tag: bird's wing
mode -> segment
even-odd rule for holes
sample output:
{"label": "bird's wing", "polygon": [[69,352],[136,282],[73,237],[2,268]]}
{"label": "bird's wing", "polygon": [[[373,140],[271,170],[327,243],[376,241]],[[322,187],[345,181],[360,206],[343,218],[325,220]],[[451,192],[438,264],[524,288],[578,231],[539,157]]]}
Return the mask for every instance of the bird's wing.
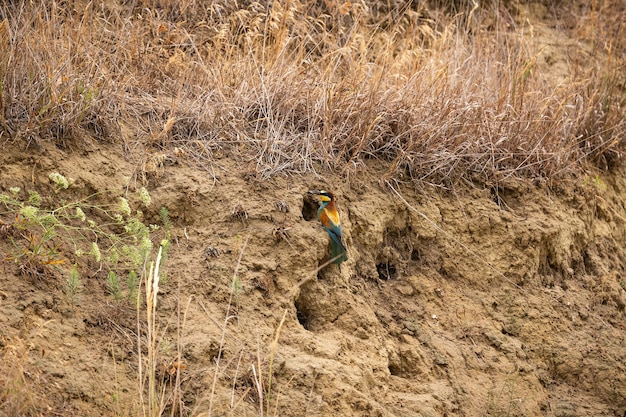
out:
{"label": "bird's wing", "polygon": [[328,212],[328,216],[333,225],[338,227],[341,230],[339,213],[338,212],[337,210],[327,210]]}
{"label": "bird's wing", "polygon": [[343,244],[342,231],[341,226],[334,226],[333,224],[333,226],[329,228],[325,228],[328,233],[333,241],[337,244],[345,251],[345,245]]}
{"label": "bird's wing", "polygon": [[339,215],[337,211],[331,209],[325,208],[320,211],[320,220],[324,227],[324,228],[328,233],[333,241],[344,251],[346,250],[342,238],[342,229],[340,223]]}
{"label": "bird's wing", "polygon": [[333,225],[330,219],[326,210],[322,208],[319,212],[319,217],[320,221],[325,229],[330,229]]}

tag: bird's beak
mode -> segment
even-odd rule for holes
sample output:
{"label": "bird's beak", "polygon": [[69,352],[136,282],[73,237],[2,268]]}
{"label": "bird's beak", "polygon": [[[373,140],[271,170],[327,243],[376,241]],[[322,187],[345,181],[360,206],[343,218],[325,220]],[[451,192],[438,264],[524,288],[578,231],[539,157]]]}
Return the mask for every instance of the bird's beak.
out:
{"label": "bird's beak", "polygon": [[309,189],[308,194],[320,195],[320,191],[318,190],[310,190]]}

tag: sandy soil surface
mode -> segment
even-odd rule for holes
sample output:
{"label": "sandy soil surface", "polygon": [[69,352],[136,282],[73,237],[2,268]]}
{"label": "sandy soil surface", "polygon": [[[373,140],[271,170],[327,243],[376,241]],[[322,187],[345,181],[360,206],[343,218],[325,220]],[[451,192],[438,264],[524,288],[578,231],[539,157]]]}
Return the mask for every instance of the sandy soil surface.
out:
{"label": "sandy soil surface", "polygon": [[[172,222],[172,246],[166,266],[168,281],[161,285],[157,323],[160,390],[173,393],[173,375],[180,371],[178,398],[166,396],[166,401],[182,401],[189,415],[258,415],[305,416],[477,416],[481,415],[614,416],[626,412],[626,275],[626,184],[625,171],[604,172],[547,189],[517,180],[491,187],[467,182],[452,191],[419,190],[407,185],[381,187],[376,164],[347,180],[328,174],[255,181],[243,164],[224,157],[214,161],[213,175],[177,160],[174,154],[148,179],[152,205],[143,212],[147,223],[157,222],[159,207],[167,206]],[[3,263],[0,282],[0,347],[3,359],[4,397],[36,415],[134,415],[139,408],[137,332],[144,333],[145,319],[128,300],[115,301],[106,290],[106,273],[93,268],[76,303],[70,303],[62,290],[66,268],[44,277],[24,276],[7,257],[12,245],[6,234],[0,241]],[[127,180],[138,168],[117,145],[84,141],[76,149],[34,148],[25,151],[15,147],[1,154],[2,192],[13,186],[45,192],[51,189],[48,173],[57,172],[76,180],[69,191],[77,198],[105,189],[122,196],[133,191]],[[317,269],[328,258],[329,240],[315,216],[316,203],[307,198],[308,189],[330,189],[337,194],[349,253],[348,262]],[[260,405],[259,384],[270,394],[268,409],[266,393]],[[239,284],[232,290],[235,271]]]}

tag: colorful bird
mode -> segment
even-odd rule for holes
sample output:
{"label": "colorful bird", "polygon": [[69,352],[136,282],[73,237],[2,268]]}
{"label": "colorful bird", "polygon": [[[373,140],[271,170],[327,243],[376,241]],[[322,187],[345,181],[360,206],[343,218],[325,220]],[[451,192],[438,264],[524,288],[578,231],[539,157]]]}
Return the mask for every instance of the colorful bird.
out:
{"label": "colorful bird", "polygon": [[320,200],[320,205],[318,211],[318,216],[324,228],[331,238],[331,261],[339,265],[347,259],[347,251],[345,246],[342,241],[342,231],[339,214],[335,204],[335,196],[330,192],[319,190],[309,191],[309,193],[319,196]]}

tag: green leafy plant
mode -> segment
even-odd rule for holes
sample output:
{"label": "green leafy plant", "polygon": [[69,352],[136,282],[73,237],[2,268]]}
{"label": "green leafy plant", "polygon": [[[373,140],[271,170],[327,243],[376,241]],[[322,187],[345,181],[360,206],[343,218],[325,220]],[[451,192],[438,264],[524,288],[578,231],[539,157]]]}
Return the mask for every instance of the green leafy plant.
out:
{"label": "green leafy plant", "polygon": [[120,281],[118,275],[113,271],[109,271],[107,282],[107,288],[112,297],[116,300],[120,300],[122,297],[122,291],[120,285]]}
{"label": "green leafy plant", "polygon": [[[18,264],[19,269],[24,275],[33,276],[47,275],[51,272],[50,268],[55,268],[65,263],[58,245],[54,241],[59,223],[58,218],[52,213],[26,203],[18,203],[14,199],[7,202],[13,205],[14,220],[12,226],[17,233],[13,236],[9,236],[13,249],[8,258]],[[6,201],[6,195],[1,195],[0,201]],[[35,200],[32,193],[29,201]]]}
{"label": "green leafy plant", "polygon": [[128,300],[136,304],[137,299],[139,280],[135,270],[131,270],[128,274],[127,281],[127,286],[129,289]]}
{"label": "green leafy plant", "polygon": [[[132,211],[130,202],[125,197],[118,197],[115,204],[95,204],[96,199],[102,200],[102,193],[77,200],[68,199],[64,192],[74,183],[58,173],[51,173],[49,177],[54,185],[54,195],[43,197],[35,190],[24,192],[18,187],[10,188],[8,193],[0,193],[0,206],[4,206],[4,211],[0,211],[0,217],[8,218],[11,232],[6,234],[11,243],[13,249],[7,259],[16,263],[22,274],[33,277],[48,277],[59,274],[67,276],[64,291],[74,303],[82,287],[79,271],[80,265],[89,268],[95,262],[100,270],[106,271],[106,289],[115,300],[127,299],[136,302],[139,281],[138,274],[143,277],[143,271],[152,249],[152,232],[159,230],[160,226],[143,224],[141,211]],[[160,211],[166,233],[161,242],[163,255],[160,263],[164,264],[169,246],[170,221],[166,207]],[[138,202],[146,206],[151,200],[148,191],[143,187],[137,193]],[[71,258],[73,265],[68,272],[63,272],[63,266],[69,263]],[[121,276],[129,276],[122,281]]]}
{"label": "green leafy plant", "polygon": [[82,290],[82,284],[78,270],[76,264],[74,264],[71,269],[67,276],[64,289],[66,295],[68,299],[72,305],[76,304]]}

